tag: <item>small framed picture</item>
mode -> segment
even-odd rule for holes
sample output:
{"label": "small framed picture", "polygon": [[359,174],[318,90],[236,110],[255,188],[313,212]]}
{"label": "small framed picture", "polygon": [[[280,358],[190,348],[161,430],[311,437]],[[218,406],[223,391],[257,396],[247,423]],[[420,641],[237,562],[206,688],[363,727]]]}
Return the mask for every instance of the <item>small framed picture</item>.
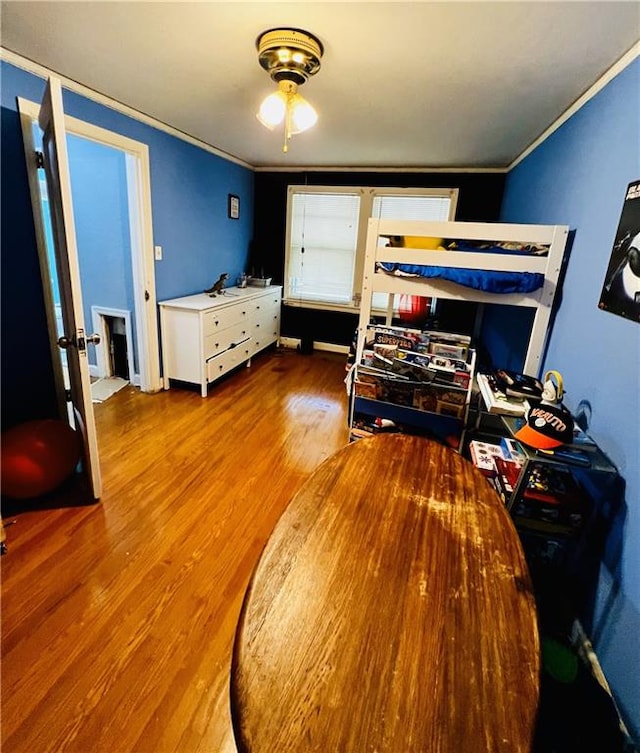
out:
{"label": "small framed picture", "polygon": [[228,194],[228,214],[229,218],[234,219],[239,219],[240,213],[240,198],[237,196],[232,194]]}

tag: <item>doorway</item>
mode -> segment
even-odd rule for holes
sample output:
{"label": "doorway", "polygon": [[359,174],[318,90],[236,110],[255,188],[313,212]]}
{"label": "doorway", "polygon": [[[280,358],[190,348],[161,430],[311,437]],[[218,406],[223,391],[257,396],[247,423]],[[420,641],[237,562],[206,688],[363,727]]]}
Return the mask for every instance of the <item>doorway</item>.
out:
{"label": "doorway", "polygon": [[[131,294],[126,297],[124,305],[107,306],[105,301],[95,301],[92,305],[127,310],[131,318],[131,338],[134,366],[128,379],[144,392],[156,392],[161,389],[158,328],[157,323],[149,158],[147,145],[65,114],[66,131],[81,147],[89,143],[110,148],[111,154],[118,152],[124,163],[124,178],[120,189],[125,197],[128,222],[119,229],[124,235],[122,244],[130,246],[127,257],[119,260],[109,259],[102,259],[103,275],[114,280],[118,275],[129,280]],[[46,213],[41,198],[31,196],[40,202],[41,212],[34,212],[36,234],[41,261],[54,364],[64,358],[64,353],[55,343],[58,338],[55,311],[58,304],[55,264],[51,264],[47,250],[51,245],[51,235],[43,218]],[[36,138],[40,133],[37,121],[39,104],[18,97],[26,151],[33,153],[36,149]],[[84,312],[87,331],[93,323],[90,304]],[[63,401],[65,387],[60,379],[59,392]],[[83,298],[85,284],[82,280]]]}

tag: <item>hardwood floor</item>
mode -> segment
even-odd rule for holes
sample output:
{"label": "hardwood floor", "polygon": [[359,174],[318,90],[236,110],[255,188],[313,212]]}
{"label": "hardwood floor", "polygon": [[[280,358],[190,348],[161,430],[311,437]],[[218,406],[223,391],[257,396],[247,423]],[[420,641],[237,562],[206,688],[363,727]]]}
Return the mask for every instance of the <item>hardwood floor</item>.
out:
{"label": "hardwood floor", "polygon": [[78,752],[145,753],[232,753],[234,749],[228,707],[229,668],[233,638],[245,586],[269,534],[290,498],[318,464],[347,442],[347,401],[343,382],[345,357],[324,353],[302,356],[293,351],[275,351],[256,357],[250,369],[242,369],[212,388],[206,400],[196,391],[177,389],[148,396],[129,386],[95,407],[104,484],[103,500],[97,505],[24,511],[10,517],[17,522],[7,528],[8,553],[2,558],[2,749],[14,753]]}

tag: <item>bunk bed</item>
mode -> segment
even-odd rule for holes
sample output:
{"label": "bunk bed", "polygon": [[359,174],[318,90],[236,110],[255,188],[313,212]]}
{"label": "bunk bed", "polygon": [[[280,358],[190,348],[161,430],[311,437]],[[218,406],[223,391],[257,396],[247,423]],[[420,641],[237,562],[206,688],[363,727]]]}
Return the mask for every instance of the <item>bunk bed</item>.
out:
{"label": "bunk bed", "polygon": [[376,292],[389,294],[385,325],[392,325],[395,296],[401,295],[525,307],[533,310],[533,320],[522,371],[536,377],[540,370],[550,319],[562,269],[568,232],[568,227],[485,223],[449,222],[425,222],[370,219],[368,225],[355,362],[347,384],[351,396],[350,417],[351,438],[357,438],[356,428],[361,427],[365,434],[371,430],[371,417],[388,420],[399,426],[410,427],[446,441],[460,451],[464,440],[475,365],[475,352],[470,348],[465,357],[468,363],[462,368],[470,373],[464,397],[464,408],[456,416],[437,407],[424,409],[417,398],[421,391],[414,389],[413,396],[401,401],[388,397],[389,390],[384,378],[374,378],[375,388],[363,383],[371,351],[371,334],[374,311],[373,299]]}
{"label": "bunk bed", "polygon": [[391,321],[394,296],[399,294],[531,308],[535,312],[522,371],[535,377],[539,372],[568,235],[568,226],[556,226],[490,223],[402,221],[378,219],[369,219],[359,320],[356,364],[360,362],[365,342],[366,329],[371,319],[373,293],[389,293],[387,324]]}

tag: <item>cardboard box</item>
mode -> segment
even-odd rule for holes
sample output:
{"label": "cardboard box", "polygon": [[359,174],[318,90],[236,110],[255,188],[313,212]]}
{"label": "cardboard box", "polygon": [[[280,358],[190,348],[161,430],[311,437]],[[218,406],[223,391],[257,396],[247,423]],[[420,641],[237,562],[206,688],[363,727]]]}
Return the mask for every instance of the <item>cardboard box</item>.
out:
{"label": "cardboard box", "polygon": [[497,473],[495,459],[498,458],[504,460],[503,450],[499,445],[482,442],[474,440],[470,442],[469,448],[472,462],[483,474],[489,477],[495,477]]}

